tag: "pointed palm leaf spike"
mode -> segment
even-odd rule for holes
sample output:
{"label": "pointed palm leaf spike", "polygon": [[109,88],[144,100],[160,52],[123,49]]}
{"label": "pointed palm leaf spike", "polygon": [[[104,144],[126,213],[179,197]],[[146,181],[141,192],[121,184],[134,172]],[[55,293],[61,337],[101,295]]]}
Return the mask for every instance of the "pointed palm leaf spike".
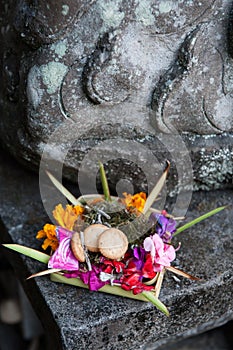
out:
{"label": "pointed palm leaf spike", "polygon": [[77,199],[61,184],[50,172],[46,171],[47,174],[51,181],[58,190],[74,205],[78,205],[83,206],[81,202]]}
{"label": "pointed palm leaf spike", "polygon": [[163,279],[164,279],[164,275],[166,271],[164,267],[162,271],[158,273],[158,277],[157,282],[155,288],[155,297],[158,298],[159,298],[160,293],[162,285]]}
{"label": "pointed palm leaf spike", "polygon": [[62,269],[54,268],[52,269],[48,269],[34,274],[28,277],[27,280],[29,280],[29,279],[37,277],[46,275],[59,272],[63,270]]}
{"label": "pointed palm leaf spike", "polygon": [[3,246],[7,248],[15,251],[22,254],[34,259],[43,263],[47,264],[50,258],[50,256],[44,253],[31,248],[16,244],[3,244]]}
{"label": "pointed palm leaf spike", "polygon": [[142,213],[145,215],[146,215],[150,208],[153,204],[161,191],[165,183],[166,179],[170,167],[170,163],[169,161],[165,161],[167,162],[167,166],[165,170],[155,186],[149,195],[145,203]]}
{"label": "pointed palm leaf spike", "polygon": [[110,191],[109,188],[107,179],[105,171],[105,170],[103,165],[104,164],[99,161],[100,176],[101,178],[102,187],[104,194],[105,200],[107,201],[111,201]]}
{"label": "pointed palm leaf spike", "polygon": [[147,291],[143,291],[141,294],[149,301],[154,305],[158,308],[157,309],[164,313],[165,315],[169,317],[170,315],[168,310],[166,306],[152,293]]}
{"label": "pointed palm leaf spike", "polygon": [[212,216],[225,209],[228,206],[221,206],[223,207],[219,207],[197,218],[186,224],[182,226],[177,229],[173,236],[174,237],[185,230],[198,223]]}
{"label": "pointed palm leaf spike", "polygon": [[174,267],[170,266],[171,267],[166,267],[166,270],[168,270],[174,273],[175,274],[179,275],[192,280],[200,281],[200,279],[192,275],[185,272]]}

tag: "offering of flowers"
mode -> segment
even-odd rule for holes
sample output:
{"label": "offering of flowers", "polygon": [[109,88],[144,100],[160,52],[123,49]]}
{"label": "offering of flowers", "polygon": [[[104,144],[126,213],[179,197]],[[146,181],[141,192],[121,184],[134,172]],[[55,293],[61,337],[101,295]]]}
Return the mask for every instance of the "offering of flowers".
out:
{"label": "offering of flowers", "polygon": [[36,238],[44,240],[42,246],[44,250],[50,250],[50,255],[35,250],[31,248],[13,244],[5,244],[4,246],[47,264],[48,269],[30,276],[29,278],[50,274],[52,281],[65,283],[86,288],[92,291],[101,291],[135,299],[151,302],[161,311],[168,316],[169,312],[166,306],[159,300],[159,296],[165,272],[168,271],[193,280],[199,279],[174,267],[170,264],[175,260],[180,244],[175,248],[172,244],[173,237],[195,224],[226,208],[223,207],[218,208],[182,226],[176,224],[181,218],[175,218],[168,214],[165,210],[159,211],[152,207],[160,192],[165,182],[169,167],[168,161],[166,168],[158,182],[147,198],[145,193],[141,192],[134,195],[123,193],[122,198],[111,197],[103,165],[100,162],[100,173],[104,195],[85,195],[77,199],[60,183],[49,172],[48,175],[55,186],[61,191],[71,204],[67,204],[64,209],[60,203],[54,208],[53,215],[57,225],[47,223],[37,234]]}

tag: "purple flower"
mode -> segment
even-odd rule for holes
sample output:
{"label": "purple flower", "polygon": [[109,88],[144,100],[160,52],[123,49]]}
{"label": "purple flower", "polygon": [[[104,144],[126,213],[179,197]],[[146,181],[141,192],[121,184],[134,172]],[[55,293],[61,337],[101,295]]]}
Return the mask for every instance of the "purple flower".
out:
{"label": "purple flower", "polygon": [[57,249],[54,253],[49,260],[48,264],[48,268],[57,268],[66,270],[71,271],[78,270],[79,268],[79,262],[74,256],[71,250],[70,245],[70,241],[72,236],[74,232],[73,232],[61,227],[57,227],[56,229],[57,237],[59,241],[59,245]]}
{"label": "purple flower", "polygon": [[92,270],[90,271],[77,271],[65,274],[65,277],[70,278],[80,278],[84,284],[88,285],[90,290],[92,291],[96,291],[103,287],[104,285],[109,283],[109,281],[101,281],[99,275],[100,277],[101,268],[96,266],[92,265]]}
{"label": "purple flower", "polygon": [[96,291],[102,287],[109,282],[107,281],[101,281],[99,277],[100,275],[101,269],[95,266],[92,266],[92,271],[89,271],[89,289],[93,291]]}
{"label": "purple flower", "polygon": [[136,247],[133,249],[133,253],[134,257],[133,261],[135,265],[137,270],[141,270],[144,265],[146,252],[145,253],[145,249],[141,247]]}
{"label": "purple flower", "polygon": [[155,230],[157,234],[161,237],[164,242],[170,242],[172,238],[173,233],[176,231],[176,222],[175,220],[171,218],[167,218],[167,217],[161,214],[152,213],[150,216],[149,220],[153,223],[157,225],[156,226]]}

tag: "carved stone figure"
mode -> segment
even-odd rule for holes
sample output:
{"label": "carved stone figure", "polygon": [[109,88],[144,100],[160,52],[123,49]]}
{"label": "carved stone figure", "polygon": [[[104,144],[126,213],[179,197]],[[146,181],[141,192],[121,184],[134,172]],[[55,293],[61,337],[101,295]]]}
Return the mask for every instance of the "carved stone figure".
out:
{"label": "carved stone figure", "polygon": [[[1,46],[0,51],[2,71],[1,82],[1,104],[0,137],[2,142],[17,158],[34,166],[38,166],[43,149],[50,142],[50,138],[65,122],[69,127],[65,127],[66,137],[60,136],[59,151],[51,148],[50,157],[58,161],[63,147],[70,148],[64,161],[66,175],[72,178],[73,170],[78,168],[85,154],[100,141],[118,137],[129,138],[148,146],[162,160],[165,156],[155,137],[161,133],[181,134],[193,158],[196,188],[216,188],[231,181],[233,165],[232,157],[233,109],[233,50],[231,9],[232,1],[218,0],[190,0],[186,1],[164,0],[88,0],[45,1],[23,0],[1,0]],[[119,148],[119,158],[124,158]],[[148,142],[148,131],[152,132]]]}

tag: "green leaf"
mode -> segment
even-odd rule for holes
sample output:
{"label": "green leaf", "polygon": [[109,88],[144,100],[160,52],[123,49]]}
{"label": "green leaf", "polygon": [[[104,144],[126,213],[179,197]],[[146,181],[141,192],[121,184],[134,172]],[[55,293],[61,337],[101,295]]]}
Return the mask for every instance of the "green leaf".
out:
{"label": "green leaf", "polygon": [[174,234],[173,237],[177,235],[185,230],[198,223],[212,216],[225,209],[228,206],[221,206],[223,207],[219,207],[199,217],[184,225],[178,228]]}
{"label": "green leaf", "polygon": [[158,196],[163,187],[166,180],[167,175],[170,167],[170,164],[167,160],[167,166],[165,170],[155,186],[149,195],[146,201],[142,212],[145,216],[148,211],[153,204]]}
{"label": "green leaf", "polygon": [[[148,298],[144,297],[142,293],[135,295],[131,291],[127,291],[118,286],[112,286],[107,284],[98,290],[98,292],[102,292],[115,295],[122,297],[126,297],[132,299],[148,302]],[[88,285],[84,284],[79,278],[67,278],[64,276],[60,274],[56,273],[52,273],[50,276],[51,281],[56,282],[63,283],[87,289],[89,289]]]}
{"label": "green leaf", "polygon": [[105,200],[107,201],[111,201],[111,199],[108,183],[106,175],[103,164],[99,161],[99,165],[101,181],[104,194]]}
{"label": "green leaf", "polygon": [[170,316],[169,312],[167,308],[159,299],[155,297],[153,293],[147,291],[143,291],[141,294],[148,299],[151,303],[157,307],[157,309],[164,313],[165,315],[169,317]]}
{"label": "green leaf", "polygon": [[83,206],[81,202],[77,199],[61,184],[50,172],[46,171],[47,174],[51,181],[58,190],[74,205],[78,205]]}
{"label": "green leaf", "polygon": [[3,244],[4,247],[8,248],[24,255],[32,258],[43,263],[47,264],[49,260],[50,256],[46,254],[31,248],[16,244]]}
{"label": "green leaf", "polygon": [[[142,301],[148,301],[152,303],[154,305],[162,312],[166,315],[169,316],[169,312],[165,305],[157,298],[151,292],[145,291],[139,294],[135,295],[130,291],[123,290],[123,289],[117,286],[112,286],[107,284],[97,291],[99,292],[103,292],[123,297],[125,297]],[[66,278],[66,277],[61,275],[61,274],[54,273],[50,275],[50,279],[55,282],[63,283],[87,289],[89,289],[89,287],[82,282],[79,278]]]}

